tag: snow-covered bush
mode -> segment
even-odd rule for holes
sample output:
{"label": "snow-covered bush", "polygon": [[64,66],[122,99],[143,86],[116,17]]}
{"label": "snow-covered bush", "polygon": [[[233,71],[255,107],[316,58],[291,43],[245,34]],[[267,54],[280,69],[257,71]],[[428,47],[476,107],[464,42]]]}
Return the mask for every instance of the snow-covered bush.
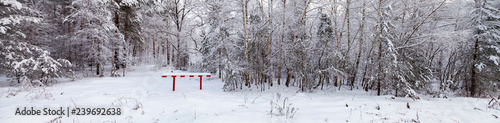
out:
{"label": "snow-covered bush", "polygon": [[224,60],[224,69],[223,74],[224,78],[223,80],[225,84],[224,83],[223,89],[226,91],[233,91],[237,89],[238,88],[242,89],[242,84],[244,80],[242,74],[242,70],[241,68],[237,66],[232,64],[232,62],[228,60]]}
{"label": "snow-covered bush", "polygon": [[124,107],[126,110],[131,109],[130,111],[139,111],[139,108],[141,112],[140,112],[143,116],[144,114],[144,108],[141,102],[136,99],[137,98],[131,97],[121,97],[113,101],[111,105],[114,106]]}
{"label": "snow-covered bush", "polygon": [[[277,93],[276,100],[277,101],[271,100],[270,105],[271,103],[271,110],[269,111],[269,115],[280,116],[286,116],[286,118],[293,118],[295,114],[299,109],[292,106],[292,103],[286,103],[286,102],[288,99],[288,97],[285,97],[281,102],[281,94]],[[280,104],[282,101],[282,105],[280,105]]]}
{"label": "snow-covered bush", "polygon": [[[22,86],[29,86],[37,83],[38,86],[45,85],[54,81],[53,79],[63,77],[69,77],[73,78],[73,73],[70,68],[72,63],[64,59],[58,59],[56,60],[51,57],[49,52],[40,48],[36,46],[21,42],[10,42],[8,46],[2,49],[1,50],[0,56],[5,56],[5,59],[3,59],[1,64],[4,70],[9,74],[13,75],[12,77],[19,83],[24,82],[28,82],[26,83],[22,83]],[[24,85],[28,84],[30,85]]]}
{"label": "snow-covered bush", "polygon": [[44,87],[43,88],[39,88],[31,90],[26,96],[27,98],[28,96],[31,100],[42,99],[52,100],[54,99],[53,96],[53,91],[50,89],[48,89]]}
{"label": "snow-covered bush", "polygon": [[[34,58],[24,59],[19,62],[17,61],[13,61],[12,65],[14,65],[14,71],[24,76],[28,76],[30,78],[34,80],[38,80],[43,83],[47,83],[49,82],[51,78],[57,78],[61,77],[60,74],[63,74],[62,67],[63,69],[63,64],[62,64],[48,55],[51,54],[46,51],[42,51],[41,50],[42,54],[36,58]],[[68,65],[72,65],[66,60],[58,59],[64,63],[68,63]]]}

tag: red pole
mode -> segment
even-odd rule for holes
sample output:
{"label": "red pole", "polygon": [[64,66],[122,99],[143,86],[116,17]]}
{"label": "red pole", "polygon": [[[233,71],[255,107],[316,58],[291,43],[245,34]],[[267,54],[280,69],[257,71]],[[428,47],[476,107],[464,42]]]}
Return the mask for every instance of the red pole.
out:
{"label": "red pole", "polygon": [[202,90],[202,75],[199,75],[200,79],[200,90]]}
{"label": "red pole", "polygon": [[175,91],[175,80],[176,76],[175,75],[171,77],[173,77],[173,91]]}

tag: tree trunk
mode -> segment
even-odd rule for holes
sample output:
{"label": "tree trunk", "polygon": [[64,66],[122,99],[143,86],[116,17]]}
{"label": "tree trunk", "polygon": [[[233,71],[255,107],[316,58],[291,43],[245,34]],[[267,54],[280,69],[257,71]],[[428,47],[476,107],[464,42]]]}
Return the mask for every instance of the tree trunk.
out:
{"label": "tree trunk", "polygon": [[274,71],[273,70],[273,57],[272,53],[273,37],[274,30],[273,21],[273,14],[272,16],[273,10],[273,0],[270,0],[270,2],[268,2],[269,9],[268,13],[269,17],[269,27],[271,28],[271,32],[269,34],[269,47],[268,52],[267,54],[269,58],[268,57],[269,62],[268,64],[270,68],[270,76],[266,78],[270,79],[269,80],[269,85],[272,86],[273,86]]}
{"label": "tree trunk", "polygon": [[222,78],[222,64],[221,60],[222,62],[221,50],[219,49],[216,51],[218,52],[219,60],[218,59],[219,63],[218,76],[220,78]]}
{"label": "tree trunk", "polygon": [[96,75],[100,75],[100,66],[99,62],[96,62]]}
{"label": "tree trunk", "polygon": [[477,79],[476,81],[477,75],[476,76],[477,72],[476,74],[475,64],[477,63],[477,58],[479,46],[479,42],[478,38],[476,38],[474,48],[473,58],[471,68],[471,80],[470,93],[471,95],[469,96],[473,97],[476,96],[476,83]]}
{"label": "tree trunk", "polygon": [[[381,57],[382,59],[382,43],[381,41],[377,41],[379,42],[379,46],[378,59],[377,57],[378,62],[378,66],[377,81],[377,95],[380,96],[381,94],[381,75],[383,71]],[[380,30],[376,35],[377,38],[382,32],[383,31],[381,17],[381,9],[382,1],[384,0],[380,0],[379,2],[378,11],[377,10],[378,16],[378,25],[380,29]],[[375,31],[377,31],[376,29]]]}
{"label": "tree trunk", "polygon": [[[351,80],[351,85],[354,85],[354,81],[356,80],[358,72],[360,67],[360,63],[361,55],[363,51],[363,46],[364,40],[363,42],[364,36],[364,32],[365,16],[365,1],[363,1],[362,18],[361,24],[360,27],[360,36],[359,45],[359,49],[358,53],[355,67],[353,75],[354,77],[355,78]],[[363,86],[363,83],[362,84]],[[351,89],[352,91],[352,88]]]}
{"label": "tree trunk", "polygon": [[243,22],[244,29],[245,35],[244,33],[245,47],[245,52],[244,50],[245,56],[245,72],[246,76],[245,83],[248,83],[245,85],[250,85],[249,78],[250,80],[250,63],[249,48],[248,31],[247,23],[248,21],[248,0],[242,0],[242,4]]}
{"label": "tree trunk", "polygon": [[282,31],[280,47],[279,65],[278,72],[278,85],[282,84],[280,83],[281,79],[282,63],[283,46],[285,35],[285,21],[286,23],[285,16],[286,4],[286,0],[282,0],[283,2],[283,8],[282,25]]}
{"label": "tree trunk", "polygon": [[[103,58],[99,60],[99,64],[101,65],[99,65],[101,69],[99,70],[101,70],[99,78],[100,77],[104,77],[103,73],[104,75],[104,63],[103,62],[104,58]],[[100,57],[105,57],[100,54],[102,54],[102,50],[99,46],[98,50],[99,48],[99,54],[98,52],[99,56]],[[104,45],[104,43],[103,45],[104,41],[101,41],[101,47],[105,46]]]}
{"label": "tree trunk", "polygon": [[[354,76],[349,73],[352,71],[352,70],[350,66],[350,56],[351,44],[350,27],[350,5],[351,1],[349,0],[347,0],[346,3],[347,4],[346,11],[346,16],[345,16],[347,20],[347,45],[346,61],[344,65],[346,68],[347,79],[348,81],[352,79],[353,79]],[[352,80],[350,84],[351,84],[351,88],[349,89],[353,90],[354,84],[354,80]]]}
{"label": "tree trunk", "polygon": [[155,43],[155,39],[153,36],[152,41],[153,39],[152,44],[153,51],[152,55],[153,53],[153,58],[156,58],[156,53],[155,46],[156,48]]}
{"label": "tree trunk", "polygon": [[[171,59],[173,59],[173,55],[172,57],[171,54],[172,52],[170,48],[172,44],[171,43],[169,40],[168,36],[168,34],[165,42],[166,51],[165,55],[166,53],[166,59],[167,65],[171,65]],[[169,21],[166,21],[166,25],[168,28],[169,24]]]}
{"label": "tree trunk", "polygon": [[287,76],[285,84],[288,88],[290,84],[291,74],[290,75],[288,68],[287,71]]}
{"label": "tree trunk", "polygon": [[[381,75],[383,71],[382,68],[383,70],[382,65],[382,43],[383,42],[379,41],[379,52],[378,56],[379,54],[378,59],[378,71],[380,71],[376,74],[378,74],[377,77],[377,95],[380,96],[381,94],[381,79],[382,79]],[[380,29],[382,29],[381,27]]]}

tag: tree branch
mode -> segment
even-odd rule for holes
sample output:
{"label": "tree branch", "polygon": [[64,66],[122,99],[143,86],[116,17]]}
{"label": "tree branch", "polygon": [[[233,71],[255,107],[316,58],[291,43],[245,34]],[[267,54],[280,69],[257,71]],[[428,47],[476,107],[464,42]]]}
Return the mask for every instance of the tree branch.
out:
{"label": "tree branch", "polygon": [[440,8],[447,0],[443,0],[445,1],[441,2],[441,4],[436,8],[422,21],[412,32],[403,45],[403,46],[400,47],[405,47],[405,46],[409,41],[414,34],[419,28],[422,24],[423,25],[426,20]]}

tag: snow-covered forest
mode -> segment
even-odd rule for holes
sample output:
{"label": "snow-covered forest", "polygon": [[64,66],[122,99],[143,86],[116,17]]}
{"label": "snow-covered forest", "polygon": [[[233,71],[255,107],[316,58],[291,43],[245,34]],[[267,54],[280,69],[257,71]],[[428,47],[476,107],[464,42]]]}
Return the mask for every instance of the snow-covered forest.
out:
{"label": "snow-covered forest", "polygon": [[32,84],[46,84],[59,77],[71,77],[73,72],[90,69],[96,73],[87,76],[126,76],[126,67],[147,64],[155,64],[159,67],[172,66],[180,70],[207,72],[215,74],[225,82],[224,89],[228,91],[238,90],[255,86],[262,91],[273,85],[282,85],[300,87],[303,92],[328,88],[362,89],[375,92],[379,95],[407,96],[418,99],[418,93],[431,94],[440,94],[444,92],[455,92],[459,95],[477,97],[495,94],[500,87],[499,73],[500,69],[500,2],[493,0],[356,0],[307,0],[303,1],[287,0],[135,0],[2,0],[1,28],[1,68],[3,72],[11,75],[17,81]]}
{"label": "snow-covered forest", "polygon": [[224,92],[231,93],[246,91],[266,92],[277,86],[302,93],[312,93],[326,91],[339,91],[346,93],[366,92],[378,96],[388,95],[418,100],[424,95],[432,97],[472,97],[499,100],[500,78],[500,1],[496,0],[0,0],[0,74],[9,78],[9,85],[24,91],[36,88],[53,86],[63,79],[79,80],[89,78],[97,79],[127,77],[131,69],[149,65],[158,70],[169,68],[168,72],[173,71],[206,72],[223,83],[219,85]]}

